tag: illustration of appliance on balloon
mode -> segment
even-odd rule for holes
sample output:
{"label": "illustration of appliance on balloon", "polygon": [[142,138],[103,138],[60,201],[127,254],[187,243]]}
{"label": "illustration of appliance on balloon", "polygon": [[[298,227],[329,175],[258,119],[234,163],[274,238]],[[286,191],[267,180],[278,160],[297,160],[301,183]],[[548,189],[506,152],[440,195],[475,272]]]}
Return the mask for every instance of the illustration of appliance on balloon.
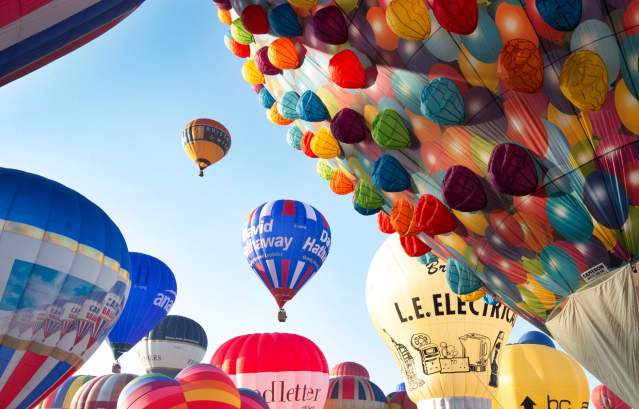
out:
{"label": "illustration of appliance on balloon", "polygon": [[461,345],[461,355],[456,346],[445,342],[439,344],[433,343],[429,335],[422,333],[414,334],[411,338],[411,346],[420,353],[423,373],[427,375],[438,373],[452,373],[485,372],[496,362],[500,347],[503,340],[503,332],[500,332],[492,346],[489,337],[476,333],[468,333],[458,338]]}

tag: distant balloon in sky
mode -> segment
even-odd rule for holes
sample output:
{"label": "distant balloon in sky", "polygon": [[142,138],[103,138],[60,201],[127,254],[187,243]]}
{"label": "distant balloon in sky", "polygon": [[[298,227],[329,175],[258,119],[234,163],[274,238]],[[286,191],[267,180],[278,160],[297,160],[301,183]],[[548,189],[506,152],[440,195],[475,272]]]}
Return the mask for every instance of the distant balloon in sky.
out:
{"label": "distant balloon in sky", "polygon": [[324,355],[315,343],[300,335],[285,333],[263,333],[238,336],[226,342],[218,348],[211,359],[211,364],[223,369],[239,387],[255,390],[265,399],[271,409],[303,409],[308,408],[323,409],[328,387],[328,366]]}
{"label": "distant balloon in sky", "polygon": [[378,386],[368,379],[360,376],[339,376],[330,379],[328,392],[326,402],[324,406],[325,409],[387,409],[387,399],[383,392]]}
{"label": "distant balloon in sky", "polygon": [[515,313],[504,305],[488,305],[480,298],[474,301],[465,302],[449,288],[452,272],[450,266],[442,265],[439,260],[425,265],[404,253],[398,234],[393,234],[381,245],[370,264],[366,286],[366,300],[372,322],[399,365],[409,397],[422,408],[455,409],[488,409],[499,382],[497,377],[501,350],[515,322]]}
{"label": "distant balloon in sky", "polygon": [[70,409],[73,397],[80,387],[95,377],[91,375],[77,375],[69,378],[59,387],[51,393],[38,405],[37,409]]}
{"label": "distant balloon in sky", "polygon": [[587,409],[589,405],[589,387],[585,372],[575,360],[566,354],[548,345],[537,343],[519,343],[504,346],[499,371],[500,384],[495,395],[493,407],[501,409],[520,408],[529,409],[542,407],[546,408],[563,407],[577,409]]}
{"label": "distant balloon in sky", "polygon": [[71,409],[82,409],[115,408],[119,397],[121,393],[127,384],[137,377],[137,375],[121,373],[99,376],[84,384],[72,398]]}
{"label": "distant balloon in sky", "polygon": [[330,373],[330,377],[345,376],[356,376],[365,378],[369,380],[369,374],[366,368],[360,364],[355,362],[348,361],[339,363],[331,368]]}
{"label": "distant balloon in sky", "polygon": [[306,283],[321,267],[329,253],[331,242],[331,232],[329,224],[320,212],[308,204],[294,200],[275,200],[260,205],[251,212],[242,230],[242,241],[243,251],[249,264],[269,290],[275,299],[280,309],[278,316],[279,321],[286,321],[284,306]]}
{"label": "distant balloon in sky", "polygon": [[116,361],[124,353],[128,351],[136,344],[167,315],[174,303],[177,293],[175,277],[169,267],[157,258],[141,253],[131,252],[130,256],[131,260],[131,289],[128,300],[120,318],[107,338]]}
{"label": "distant balloon in sky", "polygon": [[2,36],[0,43],[0,87],[25,75],[71,52],[96,38],[116,25],[137,8],[145,0],[102,0],[87,2],[71,2],[60,0],[8,0],[3,2],[0,18],[0,32]]}
{"label": "distant balloon in sky", "polygon": [[605,385],[597,385],[592,391],[591,396],[592,402],[596,409],[633,409],[627,404],[613,392],[610,388]]}
{"label": "distant balloon in sky", "polygon": [[139,357],[146,373],[158,373],[173,377],[184,368],[199,363],[205,355],[208,343],[206,333],[200,324],[189,318],[177,315],[168,315],[141,341],[138,350]]}
{"label": "distant balloon in sky", "polygon": [[231,135],[224,125],[214,120],[210,119],[201,118],[193,120],[186,125],[183,131],[182,138],[183,147],[189,157],[198,167],[200,177],[204,175],[203,171],[209,166],[221,160],[228,152],[231,146]]}
{"label": "distant balloon in sky", "polygon": [[12,169],[0,168],[0,288],[0,364],[0,408],[9,409],[32,407],[69,377],[90,357],[107,335],[123,309],[130,287],[130,258],[126,243],[119,229],[101,209],[80,194],[60,184],[36,175]]}

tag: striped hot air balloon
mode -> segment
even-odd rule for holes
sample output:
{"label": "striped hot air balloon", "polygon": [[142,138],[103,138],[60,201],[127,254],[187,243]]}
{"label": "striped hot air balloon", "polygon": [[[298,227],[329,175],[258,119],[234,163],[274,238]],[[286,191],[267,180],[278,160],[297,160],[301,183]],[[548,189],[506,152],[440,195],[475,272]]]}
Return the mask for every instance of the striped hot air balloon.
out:
{"label": "striped hot air balloon", "polygon": [[252,211],[242,231],[242,245],[249,264],[269,290],[275,299],[280,309],[279,320],[285,321],[284,305],[293,297],[320,268],[328,255],[330,249],[331,237],[330,227],[322,214],[313,207],[303,202],[292,200],[276,200],[262,204]]}
{"label": "striped hot air balloon", "polygon": [[380,388],[375,384],[366,378],[354,376],[340,376],[331,379],[329,384],[327,400],[324,409],[387,409],[387,401],[386,397]]}
{"label": "striped hot air balloon", "polygon": [[42,67],[93,40],[116,25],[136,9],[145,0],[105,0],[83,1],[51,0],[5,0],[0,3],[0,31],[2,35],[0,41],[0,87]]}
{"label": "striped hot air balloon", "polygon": [[203,176],[204,169],[222,159],[228,152],[231,146],[231,137],[229,132],[223,124],[211,119],[200,118],[189,122],[185,127],[182,136],[182,141],[184,149],[190,159],[198,165],[199,171],[199,176]]}
{"label": "striped hot air balloon", "polygon": [[182,388],[178,382],[174,379],[165,375],[152,373],[145,375],[139,376],[129,382],[121,392],[117,400],[117,406],[113,405],[110,408],[125,409],[188,409]]}
{"label": "striped hot air balloon", "polygon": [[91,409],[114,408],[122,391],[129,382],[136,378],[136,375],[119,373],[100,376],[93,379],[82,386],[72,398],[70,409]]}
{"label": "striped hot air balloon", "polygon": [[69,378],[58,388],[50,394],[47,397],[37,408],[40,409],[70,409],[73,397],[78,390],[85,384],[94,378],[92,375],[78,375]]}
{"label": "striped hot air balloon", "polygon": [[0,168],[0,286],[3,290],[0,296],[0,409],[31,408],[59,386],[89,358],[102,342],[121,313],[129,291],[129,253],[122,235],[116,226],[100,208],[79,194],[62,185],[39,176],[15,170]]}
{"label": "striped hot air balloon", "polygon": [[332,368],[331,367],[330,375],[331,377],[350,376],[355,376],[362,377],[369,380],[369,373],[365,367],[355,362],[347,361],[339,363]]}

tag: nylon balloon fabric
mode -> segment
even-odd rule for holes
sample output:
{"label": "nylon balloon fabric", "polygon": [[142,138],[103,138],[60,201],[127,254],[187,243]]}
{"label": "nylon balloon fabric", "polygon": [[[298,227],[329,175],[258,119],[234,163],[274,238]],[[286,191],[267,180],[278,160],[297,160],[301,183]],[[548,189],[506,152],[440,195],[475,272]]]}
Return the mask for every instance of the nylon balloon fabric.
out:
{"label": "nylon balloon fabric", "polygon": [[177,293],[175,277],[169,267],[157,258],[141,253],[130,253],[131,261],[131,277],[132,285],[128,300],[120,318],[108,337],[109,344],[116,360],[135,345],[167,315],[174,303]]}
{"label": "nylon balloon fabric", "polygon": [[294,200],[277,200],[262,204],[252,211],[242,231],[242,245],[249,264],[269,290],[281,309],[293,297],[320,268],[328,255],[331,242],[330,226],[322,214],[310,205]]}
{"label": "nylon balloon fabric", "polygon": [[0,18],[0,30],[3,34],[4,40],[0,46],[0,87],[46,65],[95,39],[116,25],[139,7],[145,0],[103,0],[88,2],[78,5],[72,2],[37,0],[3,0],[3,12]]}
{"label": "nylon balloon fabric", "polygon": [[123,310],[130,287],[130,259],[125,240],[118,228],[102,209],[78,193],[60,184],[36,175],[12,169],[0,168],[0,280],[1,285],[0,300],[0,407],[8,409],[32,407],[69,378],[95,351],[106,337]]}
{"label": "nylon balloon fabric", "polygon": [[[604,292],[601,305],[590,305],[575,296],[583,287],[600,285],[605,279],[628,280],[628,287],[639,287],[637,274],[619,274],[632,267],[639,253],[636,225],[639,221],[639,163],[637,109],[639,105],[639,32],[639,1],[577,0],[573,1],[507,0],[480,2],[473,0],[307,1],[289,0],[291,11],[265,34],[252,33],[250,57],[263,47],[269,47],[268,58],[275,57],[284,43],[287,64],[280,73],[265,74],[261,84],[278,105],[285,95],[301,95],[288,124],[310,141],[301,150],[309,157],[322,155],[311,142],[320,129],[328,129],[337,143],[326,160],[333,172],[353,184],[353,208],[362,215],[381,213],[403,215],[400,233],[405,250],[414,257],[431,251],[467,266],[485,288],[539,328],[550,333],[596,376],[628,395],[624,397],[638,407],[639,394],[629,381],[639,382],[638,337],[629,331],[639,317],[639,301],[607,308],[609,300],[619,300],[623,294]],[[269,15],[283,7],[280,1],[253,1]],[[435,205],[425,212],[409,211],[427,194]],[[241,24],[244,2],[230,1],[231,16]],[[611,351],[623,369],[614,371],[598,351]],[[435,208],[453,221],[435,230]],[[578,345],[569,341],[582,332],[599,334]],[[624,322],[617,330],[597,327],[617,320]],[[340,194],[351,193],[337,188],[331,179],[328,187]],[[281,26],[302,27],[288,32]]]}

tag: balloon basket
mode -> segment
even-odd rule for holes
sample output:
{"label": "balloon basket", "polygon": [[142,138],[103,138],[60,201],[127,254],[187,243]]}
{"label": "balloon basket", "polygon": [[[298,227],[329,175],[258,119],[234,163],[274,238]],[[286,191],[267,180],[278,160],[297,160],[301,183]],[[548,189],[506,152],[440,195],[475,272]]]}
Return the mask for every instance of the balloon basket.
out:
{"label": "balloon basket", "polygon": [[117,361],[113,363],[112,368],[112,373],[117,374],[121,372],[121,367],[120,365]]}
{"label": "balloon basket", "polygon": [[286,322],[287,317],[286,312],[284,309],[280,309],[278,312],[278,321],[281,322]]}

